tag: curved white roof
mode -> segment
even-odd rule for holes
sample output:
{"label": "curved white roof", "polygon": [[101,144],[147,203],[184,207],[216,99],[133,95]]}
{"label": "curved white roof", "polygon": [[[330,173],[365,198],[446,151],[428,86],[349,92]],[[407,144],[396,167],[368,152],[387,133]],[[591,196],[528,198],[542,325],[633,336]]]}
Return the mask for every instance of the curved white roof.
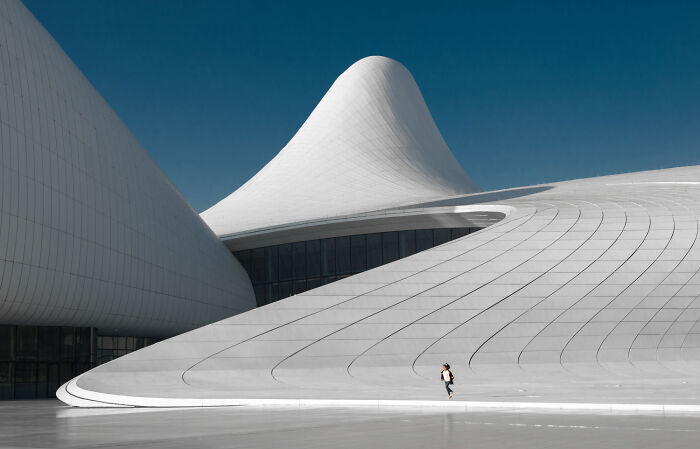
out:
{"label": "curved white roof", "polygon": [[448,148],[434,122],[417,85],[409,71],[397,61],[382,56],[371,56],[356,62],[337,79],[297,133],[272,161],[240,188],[200,215],[218,235],[223,236],[243,231],[278,225],[376,210],[453,195],[480,191],[478,187],[466,174]]}

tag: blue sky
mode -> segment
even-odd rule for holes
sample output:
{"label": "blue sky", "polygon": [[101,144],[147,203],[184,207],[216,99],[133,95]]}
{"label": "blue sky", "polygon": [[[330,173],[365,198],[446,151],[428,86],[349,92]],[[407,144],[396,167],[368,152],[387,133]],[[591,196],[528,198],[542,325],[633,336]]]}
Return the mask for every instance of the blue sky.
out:
{"label": "blue sky", "polygon": [[380,2],[308,2],[136,0],[106,1],[80,0],[23,0],[113,108],[198,212],[222,199],[252,176],[286,144],[339,74],[361,57],[378,54],[400,60],[413,74],[448,145],[473,179],[486,190],[613,173],[700,163],[700,2]]}

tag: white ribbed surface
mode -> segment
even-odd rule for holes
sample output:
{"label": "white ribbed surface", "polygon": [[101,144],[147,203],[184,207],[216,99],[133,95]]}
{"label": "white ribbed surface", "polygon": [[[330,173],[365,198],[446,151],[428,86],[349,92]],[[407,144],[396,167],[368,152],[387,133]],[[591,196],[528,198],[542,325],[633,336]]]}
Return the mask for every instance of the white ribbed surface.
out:
{"label": "white ribbed surface", "polygon": [[107,334],[169,336],[247,310],[255,305],[251,284],[244,270],[195,213],[119,119],[36,19],[17,0],[2,0],[0,10],[0,324],[92,326]]}
{"label": "white ribbed surface", "polygon": [[[516,208],[506,219],[483,230],[435,248],[173,338],[98,367],[67,384],[61,399],[70,404],[81,405],[71,395],[99,402],[138,405],[247,404],[263,398],[272,404],[293,400],[311,404],[315,399],[346,401],[436,400],[446,396],[437,376],[442,362],[450,362],[456,377],[457,400],[496,402],[532,402],[554,408],[577,404],[577,408],[618,406],[632,410],[679,405],[690,411],[700,405],[700,189],[700,166],[557,183],[544,188],[501,193],[490,202]],[[473,204],[468,195],[462,202]]]}
{"label": "white ribbed surface", "polygon": [[453,195],[480,191],[453,156],[436,127],[414,79],[406,68],[395,60],[373,55],[356,62],[338,78],[297,133],[272,161],[240,188],[201,215],[218,236],[222,236],[241,231],[321,218],[358,213]]}

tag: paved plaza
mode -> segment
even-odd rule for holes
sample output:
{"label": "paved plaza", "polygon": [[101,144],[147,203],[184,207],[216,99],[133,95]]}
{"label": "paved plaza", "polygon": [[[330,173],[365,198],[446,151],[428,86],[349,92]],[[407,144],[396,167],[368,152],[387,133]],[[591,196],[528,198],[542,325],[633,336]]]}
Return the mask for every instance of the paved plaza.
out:
{"label": "paved plaza", "polygon": [[520,449],[557,447],[566,448],[697,448],[700,440],[700,415],[547,413],[532,411],[459,412],[430,409],[325,408],[307,409],[247,407],[233,407],[185,409],[79,409],[66,407],[57,401],[18,401],[0,403],[0,447],[5,448],[109,448],[138,447],[143,449],[160,448],[374,448],[516,448]]}

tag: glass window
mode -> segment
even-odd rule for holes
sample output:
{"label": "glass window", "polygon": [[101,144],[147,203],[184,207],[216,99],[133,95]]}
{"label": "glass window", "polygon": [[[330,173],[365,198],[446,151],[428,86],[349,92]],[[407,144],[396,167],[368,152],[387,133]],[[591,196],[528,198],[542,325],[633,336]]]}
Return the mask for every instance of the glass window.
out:
{"label": "glass window", "polygon": [[0,362],[0,400],[5,400],[13,398],[13,380],[11,376],[13,364],[9,362]]}
{"label": "glass window", "polygon": [[451,230],[451,239],[453,240],[464,236],[468,234],[468,228],[454,228],[452,229]]}
{"label": "glass window", "polygon": [[441,229],[434,229],[434,240],[433,244],[436,246],[443,244],[451,240],[451,233],[450,229],[443,228]]}
{"label": "glass window", "polygon": [[336,270],[335,259],[335,239],[331,238],[321,240],[321,274],[325,276],[335,274]]}
{"label": "glass window", "polygon": [[306,242],[307,268],[306,277],[316,277],[320,276],[321,266],[321,256],[320,258],[321,247],[320,240],[312,240]]}
{"label": "glass window", "polygon": [[91,332],[89,328],[79,328],[75,330],[76,341],[75,350],[74,356],[76,360],[84,362],[89,362],[91,357],[91,348],[92,350],[91,337],[92,337]]}
{"label": "glass window", "polygon": [[62,337],[61,354],[61,360],[72,360],[74,351],[74,329],[69,327],[63,327],[61,330]]}
{"label": "glass window", "polygon": [[36,362],[15,362],[14,389],[14,399],[28,399],[36,397]]}
{"label": "glass window", "polygon": [[383,232],[382,235],[382,249],[383,257],[382,261],[384,265],[385,264],[397,260],[399,257],[398,232]]}
{"label": "glass window", "polygon": [[37,351],[37,328],[33,326],[17,326],[16,331],[16,350],[15,354],[17,360],[35,360]]}
{"label": "glass window", "polygon": [[15,332],[15,326],[0,325],[0,360],[9,360],[14,359],[14,350],[15,342],[14,338]]}
{"label": "glass window", "polygon": [[254,287],[258,305],[266,304],[316,287],[408,256],[465,235],[479,228],[446,228],[434,229],[411,230],[364,234],[290,243],[241,251],[235,253],[248,272]]}
{"label": "glass window", "polygon": [[306,289],[306,280],[295,280],[294,282],[293,289],[294,289],[293,293],[296,294],[302,293],[307,290]]}
{"label": "glass window", "polygon": [[60,386],[59,379],[59,363],[52,363],[48,365],[47,374],[47,378],[48,386],[53,395]]}
{"label": "glass window", "polygon": [[266,278],[265,249],[263,248],[257,248],[252,250],[252,268],[250,274],[251,282],[255,284],[258,283],[265,282]]}
{"label": "glass window", "polygon": [[292,279],[292,248],[291,244],[284,244],[278,246],[279,256],[279,280],[288,280]]}
{"label": "glass window", "polygon": [[42,327],[44,326],[38,328],[38,359],[43,362],[58,361],[60,358],[60,348],[61,344],[60,333],[60,328],[56,327]]}
{"label": "glass window", "polygon": [[382,264],[382,248],[381,233],[366,234],[367,244],[367,269],[374,268]]}
{"label": "glass window", "polygon": [[399,231],[399,257],[401,258],[409,256],[416,253],[415,238],[415,231],[411,230]]}
{"label": "glass window", "polygon": [[305,242],[298,242],[292,244],[293,261],[293,279],[301,279],[305,278],[306,274],[306,259]]}
{"label": "glass window", "polygon": [[256,298],[256,302],[258,306],[266,305],[266,301],[265,297],[266,293],[265,284],[258,284],[253,286],[254,292]]}
{"label": "glass window", "polygon": [[433,233],[432,229],[422,229],[415,231],[416,239],[416,252],[420,252],[433,247]]}
{"label": "glass window", "polygon": [[[53,397],[60,384],[67,381],[91,367],[93,344],[93,330],[89,328],[34,326],[25,326],[11,327],[12,333],[4,325],[0,330],[0,343],[14,342],[14,354],[6,354],[19,357],[17,362],[0,361],[0,399],[48,398]],[[112,337],[100,337],[95,343],[112,342]],[[76,372],[75,366],[84,366],[84,371]]]}
{"label": "glass window", "polygon": [[279,285],[279,299],[283,299],[288,297],[292,295],[292,282],[286,281],[288,282],[280,282]]}
{"label": "glass window", "polygon": [[350,238],[346,236],[342,237],[337,237],[335,240],[336,264],[336,272],[345,274],[351,272],[350,254]]}
{"label": "glass window", "polygon": [[350,237],[351,257],[351,269],[352,273],[358,273],[367,270],[367,252],[365,235],[356,235]]}
{"label": "glass window", "polygon": [[274,283],[270,283],[266,285],[266,301],[267,303],[271,303],[277,301],[279,298],[279,288],[277,283],[276,282]]}
{"label": "glass window", "polygon": [[277,281],[279,277],[278,272],[278,246],[265,247],[266,273],[266,281]]}
{"label": "glass window", "polygon": [[106,350],[110,350],[113,348],[113,344],[112,337],[110,336],[102,336],[100,337],[101,341],[101,348]]}
{"label": "glass window", "polygon": [[306,280],[306,291],[311,290],[320,286],[321,282],[319,278],[311,278]]}
{"label": "glass window", "polygon": [[249,250],[242,250],[244,251],[239,251],[235,253],[235,255],[240,263],[246,271],[248,273],[252,272],[251,271],[251,251]]}
{"label": "glass window", "polygon": [[49,394],[48,389],[47,380],[48,382],[48,365],[45,363],[37,363],[36,396],[38,398],[47,398]]}
{"label": "glass window", "polygon": [[76,376],[85,372],[91,369],[91,367],[89,363],[81,362],[83,363],[78,363],[76,366],[76,372],[75,374]]}

